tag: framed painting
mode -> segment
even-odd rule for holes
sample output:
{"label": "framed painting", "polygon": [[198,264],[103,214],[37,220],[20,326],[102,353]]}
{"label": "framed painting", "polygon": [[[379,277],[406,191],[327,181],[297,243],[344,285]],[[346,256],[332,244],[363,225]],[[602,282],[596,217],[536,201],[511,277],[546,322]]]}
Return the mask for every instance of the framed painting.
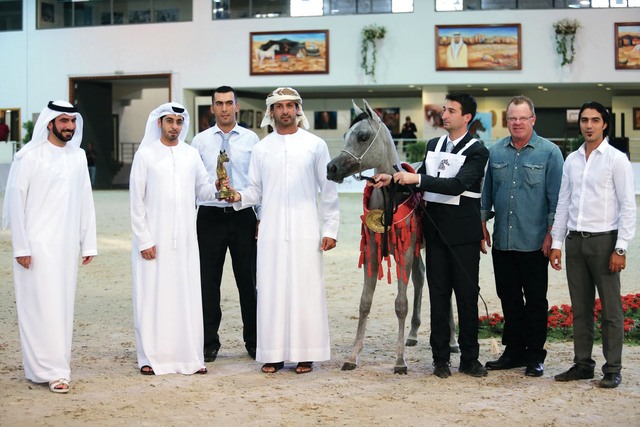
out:
{"label": "framed painting", "polygon": [[374,108],[374,110],[378,115],[394,137],[400,134],[400,108],[396,107],[391,108]]}
{"label": "framed painting", "polygon": [[636,130],[640,130],[640,108],[633,108],[633,129]]}
{"label": "framed painting", "polygon": [[329,34],[328,30],[312,30],[308,31],[272,32],[250,32],[250,75],[301,74],[329,74]]}
{"label": "framed painting", "polygon": [[214,126],[216,122],[215,117],[211,111],[211,96],[196,96],[194,108],[195,116],[191,120],[191,124],[193,127],[194,134],[196,134]]}
{"label": "framed painting", "polygon": [[615,40],[616,44],[615,51],[615,69],[640,69],[640,22],[636,22],[634,23],[615,23]]}
{"label": "framed painting", "polygon": [[522,66],[521,35],[521,24],[496,24],[494,25],[444,25],[435,27],[436,59],[436,71],[493,70],[521,70]]}
{"label": "framed painting", "polygon": [[333,129],[337,129],[337,111],[314,111],[314,129],[327,129],[331,130]]}
{"label": "framed painting", "polygon": [[254,111],[252,110],[240,110],[239,113],[239,117],[238,124],[243,127],[248,128],[253,128],[254,126]]}

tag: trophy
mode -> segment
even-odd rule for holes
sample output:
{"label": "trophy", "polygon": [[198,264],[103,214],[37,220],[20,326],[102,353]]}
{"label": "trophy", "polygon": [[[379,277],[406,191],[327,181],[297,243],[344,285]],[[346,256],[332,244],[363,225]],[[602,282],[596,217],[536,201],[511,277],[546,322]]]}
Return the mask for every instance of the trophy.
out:
{"label": "trophy", "polygon": [[223,180],[227,179],[228,175],[224,163],[229,162],[229,158],[227,155],[225,150],[221,150],[217,160],[217,165],[216,170],[218,181],[220,184],[220,191],[216,192],[215,197],[218,199],[225,199],[234,196],[234,191],[230,189],[226,186],[222,185]]}

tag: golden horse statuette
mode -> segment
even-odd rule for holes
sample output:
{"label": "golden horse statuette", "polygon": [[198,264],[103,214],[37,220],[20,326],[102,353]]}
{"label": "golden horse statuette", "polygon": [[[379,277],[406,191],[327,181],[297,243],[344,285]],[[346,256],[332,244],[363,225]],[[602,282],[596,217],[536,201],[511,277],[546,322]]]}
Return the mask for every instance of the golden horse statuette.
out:
{"label": "golden horse statuette", "polygon": [[[218,181],[221,182],[227,178],[228,174],[224,164],[225,163],[229,162],[229,158],[225,150],[221,150],[217,160],[217,165],[216,170]],[[215,197],[218,199],[225,199],[234,196],[234,191],[230,189],[226,186],[221,186],[220,191],[216,192]]]}

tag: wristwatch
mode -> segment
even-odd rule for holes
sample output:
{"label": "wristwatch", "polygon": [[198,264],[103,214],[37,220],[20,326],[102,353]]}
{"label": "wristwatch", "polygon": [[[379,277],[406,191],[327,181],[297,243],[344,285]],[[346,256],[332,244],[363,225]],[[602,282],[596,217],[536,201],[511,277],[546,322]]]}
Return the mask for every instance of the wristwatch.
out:
{"label": "wristwatch", "polygon": [[625,256],[627,251],[625,249],[619,248],[615,248],[615,252],[619,255],[621,256]]}

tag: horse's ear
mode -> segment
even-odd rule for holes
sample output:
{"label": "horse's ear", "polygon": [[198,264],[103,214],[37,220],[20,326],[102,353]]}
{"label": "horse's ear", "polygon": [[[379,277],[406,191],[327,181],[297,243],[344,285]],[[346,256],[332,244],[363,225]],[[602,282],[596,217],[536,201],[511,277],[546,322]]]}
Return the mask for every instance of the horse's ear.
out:
{"label": "horse's ear", "polygon": [[355,118],[356,117],[363,113],[363,112],[353,100],[352,98],[352,103],[354,110],[355,114]]}
{"label": "horse's ear", "polygon": [[363,102],[368,114],[370,117],[378,122],[381,122],[381,120],[379,116],[369,105],[365,99],[363,99]]}

